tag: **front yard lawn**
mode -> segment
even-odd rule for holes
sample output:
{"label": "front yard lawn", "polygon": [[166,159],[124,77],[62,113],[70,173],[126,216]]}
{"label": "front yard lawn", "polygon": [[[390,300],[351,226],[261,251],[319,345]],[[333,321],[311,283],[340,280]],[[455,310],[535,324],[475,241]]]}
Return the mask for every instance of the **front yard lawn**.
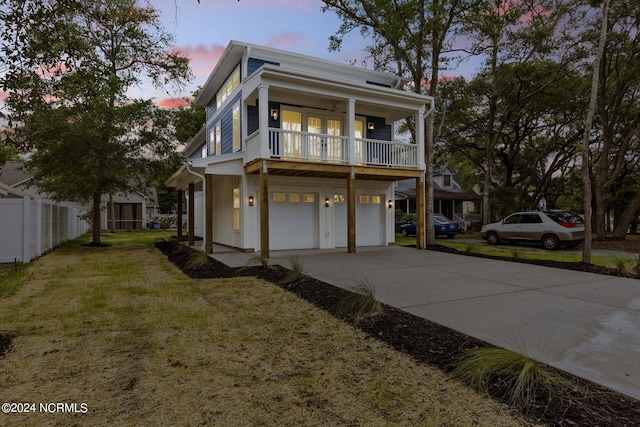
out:
{"label": "front yard lawn", "polygon": [[0,359],[1,402],[57,402],[86,404],[86,413],[54,413],[0,414],[2,425],[82,425],[101,426],[124,425],[378,425],[489,426],[528,425],[522,420],[510,417],[499,404],[477,394],[436,370],[422,365],[274,285],[252,277],[196,280],[186,277],[149,243],[170,233],[131,233],[102,236],[111,247],[102,248],[81,247],[78,240],[68,243],[26,266],[28,273],[19,277],[14,294],[0,298],[0,331],[16,331],[12,351]]}

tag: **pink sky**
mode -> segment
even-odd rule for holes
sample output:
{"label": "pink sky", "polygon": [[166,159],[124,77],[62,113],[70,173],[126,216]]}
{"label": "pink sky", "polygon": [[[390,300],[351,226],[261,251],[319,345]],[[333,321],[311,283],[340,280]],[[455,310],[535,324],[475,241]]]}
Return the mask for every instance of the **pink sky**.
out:
{"label": "pink sky", "polygon": [[153,98],[159,105],[168,106],[183,105],[185,101],[198,86],[203,85],[225,48],[232,39],[281,49],[342,62],[353,60],[362,60],[364,56],[363,49],[366,43],[357,31],[347,39],[342,52],[328,52],[328,38],[340,27],[340,21],[334,13],[321,13],[322,1],[315,0],[200,0],[200,4],[195,0],[155,0],[151,3],[161,14],[161,19],[166,30],[174,35],[176,43],[175,48],[184,53],[191,59],[191,66],[195,79],[180,93],[165,93],[146,85],[131,92],[134,97]]}

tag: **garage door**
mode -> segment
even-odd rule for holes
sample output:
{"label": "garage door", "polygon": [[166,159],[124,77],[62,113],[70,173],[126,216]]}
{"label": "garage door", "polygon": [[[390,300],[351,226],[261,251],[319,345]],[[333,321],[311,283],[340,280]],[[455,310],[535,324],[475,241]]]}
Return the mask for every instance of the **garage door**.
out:
{"label": "garage door", "polygon": [[[384,208],[382,202],[383,199],[381,195],[356,195],[356,246],[377,246],[385,244]],[[345,195],[338,193],[334,195],[334,239],[335,247],[347,247],[347,209]]]}
{"label": "garage door", "polygon": [[318,196],[314,193],[284,192],[273,192],[270,196],[269,214],[270,228],[270,250],[302,249],[315,248],[319,247],[318,232]]}

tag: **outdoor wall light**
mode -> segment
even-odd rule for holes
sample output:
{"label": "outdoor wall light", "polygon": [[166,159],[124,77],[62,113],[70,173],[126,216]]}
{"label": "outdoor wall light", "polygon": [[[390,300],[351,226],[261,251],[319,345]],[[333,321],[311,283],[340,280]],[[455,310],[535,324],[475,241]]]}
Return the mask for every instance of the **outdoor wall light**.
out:
{"label": "outdoor wall light", "polygon": [[278,118],[279,114],[278,109],[271,109],[270,114],[271,118],[275,121],[279,119]]}
{"label": "outdoor wall light", "polygon": [[393,201],[394,200],[388,200],[388,208],[391,209],[392,209],[394,204]]}
{"label": "outdoor wall light", "polygon": [[368,122],[367,127],[367,129],[371,131],[375,130],[375,124],[372,122]]}
{"label": "outdoor wall light", "polygon": [[250,206],[254,206],[254,199],[253,195],[250,195],[248,198],[248,205]]}
{"label": "outdoor wall light", "polygon": [[330,200],[329,198],[325,198],[325,199],[324,203],[325,207],[329,207],[330,205]]}

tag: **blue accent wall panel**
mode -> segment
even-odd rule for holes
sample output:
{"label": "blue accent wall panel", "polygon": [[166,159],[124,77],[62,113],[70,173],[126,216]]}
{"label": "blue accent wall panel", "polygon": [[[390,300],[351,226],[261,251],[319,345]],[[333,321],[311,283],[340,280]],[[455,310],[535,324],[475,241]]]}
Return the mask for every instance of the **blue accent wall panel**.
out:
{"label": "blue accent wall panel", "polygon": [[247,76],[251,75],[264,64],[269,64],[277,66],[281,65],[279,63],[270,61],[252,58],[248,58],[247,71]]}
{"label": "blue accent wall panel", "polygon": [[[248,118],[247,116],[248,124],[248,135],[250,135],[259,129],[259,101],[257,101],[255,107],[251,106],[248,106]],[[280,116],[277,120],[273,120],[269,115],[269,127],[274,128],[280,128]],[[277,109],[280,113],[280,103],[274,102],[269,102],[269,114],[272,109]]]}
{"label": "blue accent wall panel", "polygon": [[259,109],[257,105],[255,106],[247,106],[247,116],[248,114],[247,120],[248,134],[247,136],[252,134],[259,129]]}
{"label": "blue accent wall panel", "polygon": [[201,159],[202,157],[202,150],[204,146],[205,145],[201,145],[189,158],[190,160]]}
{"label": "blue accent wall panel", "polygon": [[242,97],[242,93],[239,93],[221,112],[215,121],[220,120],[221,124],[221,149],[223,154],[233,153],[233,110],[236,105],[240,105],[240,127],[241,135],[240,148],[242,151],[242,141],[245,135],[242,135],[242,109],[240,101]]}
{"label": "blue accent wall panel", "polygon": [[367,122],[364,127],[368,127],[368,123],[373,123],[375,127],[373,131],[368,129],[366,130],[367,138],[388,141],[392,141],[392,126],[385,124],[385,118],[371,117],[366,118]]}

